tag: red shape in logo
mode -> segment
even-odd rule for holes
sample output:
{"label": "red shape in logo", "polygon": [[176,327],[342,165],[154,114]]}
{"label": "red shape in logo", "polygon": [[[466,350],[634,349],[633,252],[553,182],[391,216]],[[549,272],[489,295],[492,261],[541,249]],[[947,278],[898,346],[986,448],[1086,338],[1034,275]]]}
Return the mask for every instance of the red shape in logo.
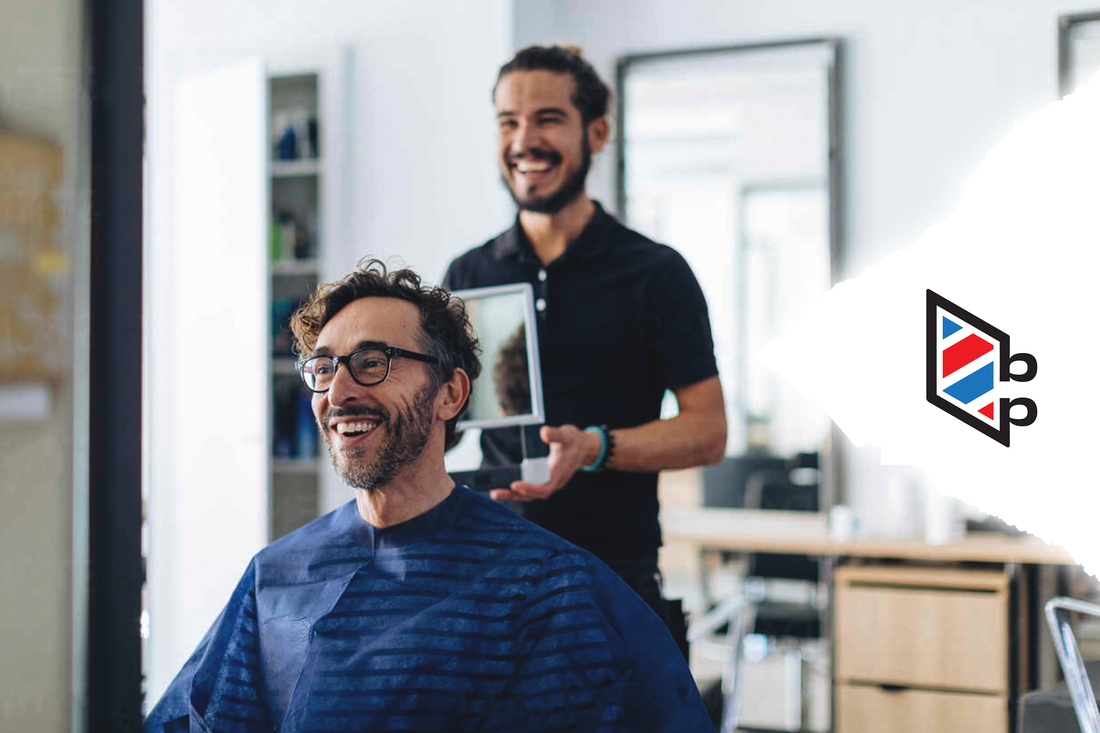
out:
{"label": "red shape in logo", "polygon": [[992,402],[986,406],[978,411],[979,413],[984,415],[991,420],[995,419],[994,418],[994,403]]}
{"label": "red shape in logo", "polygon": [[970,363],[985,354],[993,350],[994,346],[975,334],[971,334],[964,339],[943,351],[943,377],[947,376]]}

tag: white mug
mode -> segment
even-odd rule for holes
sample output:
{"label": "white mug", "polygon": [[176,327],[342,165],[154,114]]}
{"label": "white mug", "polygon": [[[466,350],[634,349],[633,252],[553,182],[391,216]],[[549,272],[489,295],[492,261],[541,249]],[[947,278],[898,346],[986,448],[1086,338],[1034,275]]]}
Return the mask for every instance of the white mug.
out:
{"label": "white mug", "polygon": [[842,542],[851,538],[855,531],[856,522],[854,514],[851,508],[846,505],[835,505],[830,509],[828,522],[830,538],[834,541]]}

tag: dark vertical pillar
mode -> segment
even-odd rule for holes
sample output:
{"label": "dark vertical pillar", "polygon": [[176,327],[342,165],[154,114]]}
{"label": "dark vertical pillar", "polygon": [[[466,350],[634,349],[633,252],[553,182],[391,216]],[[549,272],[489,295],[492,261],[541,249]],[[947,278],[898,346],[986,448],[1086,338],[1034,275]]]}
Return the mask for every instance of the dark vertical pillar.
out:
{"label": "dark vertical pillar", "polygon": [[92,733],[107,731],[138,731],[141,727],[141,647],[139,629],[142,576],[141,541],[141,472],[142,204],[144,117],[143,0],[89,0],[87,7],[91,40],[91,184],[89,478],[89,561],[86,731]]}

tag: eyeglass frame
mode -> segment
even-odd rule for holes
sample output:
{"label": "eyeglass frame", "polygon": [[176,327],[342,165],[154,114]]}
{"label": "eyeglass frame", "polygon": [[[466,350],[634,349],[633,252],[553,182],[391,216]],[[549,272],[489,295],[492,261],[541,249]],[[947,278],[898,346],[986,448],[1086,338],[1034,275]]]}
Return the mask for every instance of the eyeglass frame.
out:
{"label": "eyeglass frame", "polygon": [[[345,355],[335,355],[325,354],[313,355],[299,360],[295,366],[302,382],[311,393],[320,394],[327,392],[331,389],[331,384],[323,389],[315,389],[310,386],[304,375],[304,367],[309,361],[322,358],[330,359],[335,362],[332,379],[335,380],[340,364],[343,363],[348,373],[356,384],[366,387],[376,386],[383,383],[389,377],[393,358],[398,357],[406,358],[429,364],[439,364],[440,360],[435,357],[383,344],[377,344],[359,348]],[[378,381],[367,383],[360,381],[351,365],[351,358],[364,351],[380,351],[386,356],[386,367],[385,374]]]}

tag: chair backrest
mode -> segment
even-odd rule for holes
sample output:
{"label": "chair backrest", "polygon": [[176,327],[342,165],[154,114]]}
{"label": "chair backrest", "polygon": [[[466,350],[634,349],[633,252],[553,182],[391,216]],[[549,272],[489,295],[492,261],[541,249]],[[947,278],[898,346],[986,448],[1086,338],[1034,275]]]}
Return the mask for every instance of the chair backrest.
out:
{"label": "chair backrest", "polygon": [[746,488],[750,476],[760,472],[786,472],[787,460],[770,454],[760,453],[751,453],[728,457],[718,464],[703,468],[703,505],[707,507],[730,508],[745,508],[750,506],[746,502]]}
{"label": "chair backrest", "polygon": [[1070,621],[1070,614],[1075,612],[1100,617],[1100,605],[1063,597],[1050,599],[1045,606],[1045,613],[1049,629],[1066,682],[1076,717],[1082,733],[1100,733],[1100,714],[1092,688]]}
{"label": "chair backrest", "polygon": [[[817,453],[800,453],[790,457],[782,457],[762,451],[728,457],[717,465],[703,468],[703,505],[709,507],[717,507],[803,511],[819,511],[819,487],[817,483],[795,483],[791,476],[798,470],[816,470],[819,466]],[[755,577],[816,581],[819,574],[819,562],[806,556],[764,553],[749,554],[749,575]]]}
{"label": "chair backrest", "polygon": [[[791,482],[789,470],[780,474],[769,473],[765,475],[758,474],[751,479],[746,495],[750,496],[757,491],[754,485],[759,479],[759,502],[756,508],[767,510],[801,511],[814,512],[819,510],[819,484],[795,484]],[[818,582],[820,566],[817,559],[802,555],[770,553],[753,553],[748,560],[748,576],[755,577]]]}

